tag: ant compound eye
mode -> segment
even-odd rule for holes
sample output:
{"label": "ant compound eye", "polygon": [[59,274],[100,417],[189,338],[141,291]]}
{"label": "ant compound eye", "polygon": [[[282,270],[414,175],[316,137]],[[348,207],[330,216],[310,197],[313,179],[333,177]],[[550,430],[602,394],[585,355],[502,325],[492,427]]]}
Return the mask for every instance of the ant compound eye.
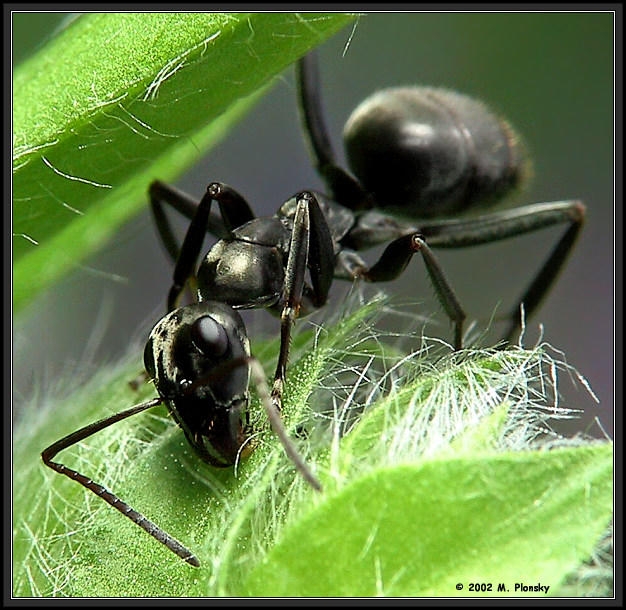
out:
{"label": "ant compound eye", "polygon": [[226,331],[222,325],[210,316],[203,316],[192,323],[190,332],[192,341],[196,348],[204,355],[209,357],[218,358],[224,355],[228,349],[229,345],[229,340]]}

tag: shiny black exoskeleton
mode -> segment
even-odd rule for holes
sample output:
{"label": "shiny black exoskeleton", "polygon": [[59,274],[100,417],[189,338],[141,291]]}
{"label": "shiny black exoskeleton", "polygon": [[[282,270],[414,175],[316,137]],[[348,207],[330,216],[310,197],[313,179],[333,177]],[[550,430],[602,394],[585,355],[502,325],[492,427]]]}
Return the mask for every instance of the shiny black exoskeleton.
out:
{"label": "shiny black exoskeleton", "polygon": [[[420,253],[441,304],[454,325],[454,348],[462,348],[464,312],[431,248],[458,248],[487,243],[564,223],[568,227],[510,315],[510,323],[504,338],[509,340],[520,326],[522,304],[526,317],[532,314],[548,291],[571,250],[584,221],[585,207],[578,201],[553,202],[476,215],[477,211],[488,209],[524,180],[528,167],[519,140],[510,126],[478,101],[450,91],[418,87],[390,89],[375,94],[360,105],[348,120],[343,134],[351,173],[341,168],[335,159],[322,112],[314,55],[301,59],[298,69],[299,94],[305,130],[317,170],[327,186],[327,195],[305,190],[283,203],[273,217],[256,218],[246,200],[229,185],[211,182],[200,202],[157,180],[150,187],[151,206],[162,241],[176,264],[167,303],[168,314],[153,328],[145,350],[145,365],[160,397],[75,431],[42,452],[44,463],[96,493],[193,566],[200,565],[195,555],[113,494],[81,474],[51,460],[59,451],[122,419],[164,403],[200,457],[213,466],[230,466],[249,448],[248,385],[252,375],[269,418],[286,451],[306,480],[317,490],[322,488],[290,442],[279,415],[293,325],[298,316],[325,304],[333,279],[391,281],[402,273],[415,253]],[[251,356],[245,327],[236,309],[264,307],[280,316],[281,334],[280,350],[271,395],[258,364]],[[164,211],[166,203],[191,219],[183,244],[179,248]],[[369,267],[357,252],[388,242],[379,260]],[[195,288],[198,302],[179,307],[180,295],[187,284]],[[202,245],[207,232],[220,238],[203,258]]]}
{"label": "shiny black exoskeleton", "polygon": [[[478,101],[453,91],[421,87],[401,87],[380,91],[361,103],[348,119],[344,131],[346,153],[353,175],[340,167],[335,160],[322,113],[315,56],[310,54],[299,62],[298,83],[303,120],[317,169],[328,189],[328,196],[308,190],[285,202],[272,217],[256,218],[246,200],[228,185],[212,182],[199,204],[190,197],[158,181],[151,184],[150,193],[155,220],[168,251],[177,262],[167,308],[173,309],[184,285],[195,276],[199,299],[217,299],[235,308],[266,307],[281,316],[282,349],[275,375],[273,398],[279,406],[292,324],[298,315],[325,304],[333,278],[377,282],[393,280],[403,272],[414,253],[420,252],[440,303],[454,325],[454,348],[462,348],[464,311],[431,248],[458,248],[487,243],[562,223],[569,226],[529,287],[511,312],[504,338],[509,340],[520,326],[522,304],[526,317],[531,316],[551,286],[571,250],[584,220],[585,208],[578,200],[542,203],[476,216],[475,212],[492,207],[524,181],[530,169],[523,147],[511,126]],[[180,251],[176,244],[163,209],[164,202],[193,219]],[[382,243],[389,243],[379,260],[369,267],[357,253]],[[220,238],[197,267],[201,245],[207,231]],[[210,209],[214,202],[220,210]]]}
{"label": "shiny black exoskeleton", "polygon": [[419,219],[438,218],[489,207],[525,181],[528,170],[528,162],[523,147],[511,126],[481,102],[454,91],[424,87],[398,87],[377,92],[359,105],[351,115],[344,128],[344,139],[349,166],[377,207]]}
{"label": "shiny black exoskeleton", "polygon": [[[248,387],[250,374],[247,362],[250,356],[249,342],[243,322],[238,314],[229,307],[219,302],[205,301],[176,309],[161,319],[152,330],[144,352],[144,361],[147,373],[153,380],[171,415],[183,430],[190,444],[204,461],[218,467],[230,466],[235,463],[246,437],[247,412],[249,397]],[[240,362],[239,366],[224,368],[223,363]]]}

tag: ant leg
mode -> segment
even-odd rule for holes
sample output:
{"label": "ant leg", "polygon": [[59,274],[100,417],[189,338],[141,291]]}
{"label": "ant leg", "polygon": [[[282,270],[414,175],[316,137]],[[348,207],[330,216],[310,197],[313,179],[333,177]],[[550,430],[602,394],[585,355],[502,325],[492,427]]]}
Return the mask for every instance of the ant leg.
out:
{"label": "ant leg", "polygon": [[84,475],[57,462],[52,461],[56,454],[107,427],[124,419],[161,404],[163,400],[156,398],[140,404],[111,416],[88,425],[68,435],[57,441],[44,450],[41,455],[44,464],[57,472],[66,476],[75,481],[105,501],[124,515],[173,552],[192,566],[199,567],[200,563],[196,557],[178,541],[114,494]]}
{"label": "ant leg", "polygon": [[210,184],[200,202],[196,207],[183,242],[178,254],[174,271],[173,284],[169,292],[167,304],[168,311],[175,309],[181,293],[186,283],[195,273],[196,265],[204,239],[205,234],[209,228],[211,216],[211,206],[213,201],[218,202],[222,223],[228,235],[235,228],[255,217],[245,199],[229,186],[222,183],[215,182]]}
{"label": "ant leg", "polygon": [[227,237],[235,229],[254,219],[255,215],[244,197],[234,189],[226,184],[218,182],[213,182],[208,186],[207,191],[210,192],[214,200],[218,203],[221,216],[227,232]]}
{"label": "ant leg", "polygon": [[510,237],[520,235],[557,224],[568,223],[568,227],[513,309],[507,317],[511,321],[502,338],[508,342],[521,327],[521,305],[524,305],[525,316],[529,317],[534,313],[553,284],[572,250],[585,219],[585,207],[580,201],[562,201],[531,205],[486,215],[469,220],[455,221],[443,221],[422,227],[421,231],[427,237],[431,247],[450,248],[464,247],[493,242]]}
{"label": "ant leg", "polygon": [[273,400],[266,382],[264,371],[257,359],[251,357],[249,360],[251,375],[255,382],[260,399],[264,407],[272,428],[278,437],[287,455],[295,465],[297,469],[308,483],[317,491],[322,491],[322,486],[310,469],[291,441],[280,415],[280,411],[277,407]]}
{"label": "ant leg", "polygon": [[308,201],[308,208],[310,225],[308,265],[313,292],[312,296],[313,304],[316,308],[322,307],[326,302],[334,276],[335,268],[335,257],[332,238],[328,222],[323,214],[315,197],[309,193],[303,193],[302,198]]}
{"label": "ant leg", "polygon": [[297,202],[281,301],[281,336],[280,349],[272,392],[272,398],[277,408],[281,408],[282,397],[290,346],[292,328],[298,315],[302,302],[305,283],[305,273],[308,266],[311,275],[313,292],[312,299],[314,305],[319,308],[326,302],[334,271],[334,256],[330,232],[326,221],[314,196],[307,191],[296,196]]}
{"label": "ant leg", "polygon": [[179,298],[188,280],[195,275],[195,268],[202,246],[207,228],[213,198],[208,188],[196,209],[177,257],[173,275],[173,283],[168,294],[167,303],[167,311],[170,312],[177,308]]}
{"label": "ant leg", "polygon": [[370,268],[356,269],[356,274],[369,282],[384,282],[396,279],[405,269],[414,254],[420,252],[440,303],[454,325],[454,349],[458,351],[462,348],[463,325],[466,315],[455,293],[445,275],[433,252],[420,234],[414,233],[397,238],[390,243],[384,251],[379,260]]}
{"label": "ant leg", "polygon": [[334,200],[349,208],[354,210],[374,207],[370,196],[360,185],[357,181],[338,165],[331,145],[327,127],[325,122],[320,93],[319,73],[316,53],[310,53],[298,61],[297,70],[297,76],[298,94],[304,130],[309,142],[316,169],[326,184]]}
{"label": "ant leg", "polygon": [[[182,191],[172,186],[157,180],[151,183],[149,189],[149,196],[153,218],[163,245],[174,263],[178,259],[180,252],[180,246],[175,237],[164,209],[163,204],[167,204],[189,219],[193,219],[198,206],[198,202]],[[219,238],[227,237],[228,233],[221,215],[216,211],[212,210],[207,225],[207,231]]]}
{"label": "ant leg", "polygon": [[273,403],[280,412],[282,408],[282,395],[286,373],[291,337],[291,330],[298,315],[303,293],[305,272],[308,259],[310,224],[307,201],[298,195],[291,240],[281,303],[281,335],[279,355],[271,395]]}
{"label": "ant leg", "polygon": [[[157,180],[152,182],[149,188],[149,193],[151,208],[156,227],[166,250],[174,262],[179,258],[180,249],[164,210],[163,203],[167,204],[189,219],[193,219],[199,204],[190,196],[177,188]],[[207,232],[220,239],[229,237],[231,230],[254,218],[254,215],[244,198],[230,187],[222,184],[223,201],[220,205],[220,212],[211,210],[207,224]],[[225,209],[221,210],[224,203]]]}

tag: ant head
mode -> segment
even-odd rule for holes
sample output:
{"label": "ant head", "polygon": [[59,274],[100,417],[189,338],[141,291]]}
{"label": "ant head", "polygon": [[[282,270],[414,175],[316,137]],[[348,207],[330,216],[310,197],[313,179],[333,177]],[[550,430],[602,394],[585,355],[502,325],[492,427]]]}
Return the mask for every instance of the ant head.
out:
{"label": "ant head", "polygon": [[146,369],[154,381],[157,390],[165,401],[191,399],[203,400],[216,409],[226,409],[236,402],[246,399],[249,376],[247,361],[250,355],[249,342],[243,321],[236,311],[223,303],[211,301],[203,301],[174,310],[162,318],[152,330],[144,352],[144,361]]}
{"label": "ant head", "polygon": [[146,369],[153,379],[157,390],[173,417],[182,428],[189,442],[205,461],[216,466],[227,466],[234,463],[245,438],[242,418],[247,411],[249,397],[250,357],[249,342],[242,319],[230,306],[215,301],[203,301],[174,310],[161,319],[152,330],[145,349],[144,358]]}

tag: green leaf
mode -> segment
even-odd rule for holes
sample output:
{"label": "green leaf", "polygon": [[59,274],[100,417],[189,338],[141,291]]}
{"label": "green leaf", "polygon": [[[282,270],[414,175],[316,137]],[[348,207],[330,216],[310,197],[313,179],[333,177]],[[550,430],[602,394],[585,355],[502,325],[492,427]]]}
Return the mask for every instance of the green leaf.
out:
{"label": "green leaf", "polygon": [[[414,596],[443,597],[477,595],[512,596],[554,594],[564,577],[588,557],[610,518],[612,449],[609,444],[592,447],[504,455],[486,458],[453,458],[379,469],[355,481],[290,528],[251,575],[245,592],[254,596]],[[491,591],[470,592],[469,583],[492,583]],[[532,588],[539,583],[550,588],[539,591]],[[518,589],[519,583],[531,589]],[[498,592],[500,582],[506,588]]]}
{"label": "green leaf", "polygon": [[[244,592],[253,596],[377,596],[534,595],[555,594],[562,582],[592,554],[612,515],[612,445],[605,443],[544,450],[549,417],[571,417],[575,412],[557,405],[555,387],[549,387],[557,370],[576,372],[550,356],[546,345],[531,350],[479,351],[426,359],[416,359],[405,373],[403,383],[364,414],[329,459],[326,499],[285,529],[264,560],[251,573]],[[469,583],[493,583],[492,591],[468,591]],[[539,583],[551,587],[539,591],[531,588]]]}
{"label": "green leaf", "polygon": [[[456,583],[483,582],[505,582],[511,596],[530,592],[513,590],[516,582],[549,585],[552,595],[567,576],[592,554],[612,512],[612,445],[555,439],[548,426],[551,418],[572,416],[572,411],[554,404],[556,371],[571,368],[548,355],[547,348],[448,353],[424,343],[413,353],[399,349],[396,330],[388,338],[375,326],[386,307],[376,299],[313,330],[303,320],[294,339],[285,395],[284,419],[296,446],[325,487],[320,495],[307,486],[268,427],[262,407],[251,405],[254,452],[234,468],[218,470],[200,462],[163,407],[117,423],[58,455],[58,460],[103,484],[189,547],[202,561],[199,569],[188,566],[131,522],[78,484],[45,468],[39,455],[43,448],[77,428],[154,395],[149,385],[134,393],[126,383],[140,371],[137,359],[114,372],[103,372],[73,396],[43,410],[29,410],[14,434],[14,596],[106,596],[457,595]],[[255,343],[253,351],[269,373],[275,366],[278,342]]]}
{"label": "green leaf", "polygon": [[269,13],[113,13],[84,15],[13,72],[13,303],[15,311],[110,239],[119,227],[147,204],[147,185],[156,177],[171,181],[216,143],[290,63],[348,23],[354,17],[344,14]]}

